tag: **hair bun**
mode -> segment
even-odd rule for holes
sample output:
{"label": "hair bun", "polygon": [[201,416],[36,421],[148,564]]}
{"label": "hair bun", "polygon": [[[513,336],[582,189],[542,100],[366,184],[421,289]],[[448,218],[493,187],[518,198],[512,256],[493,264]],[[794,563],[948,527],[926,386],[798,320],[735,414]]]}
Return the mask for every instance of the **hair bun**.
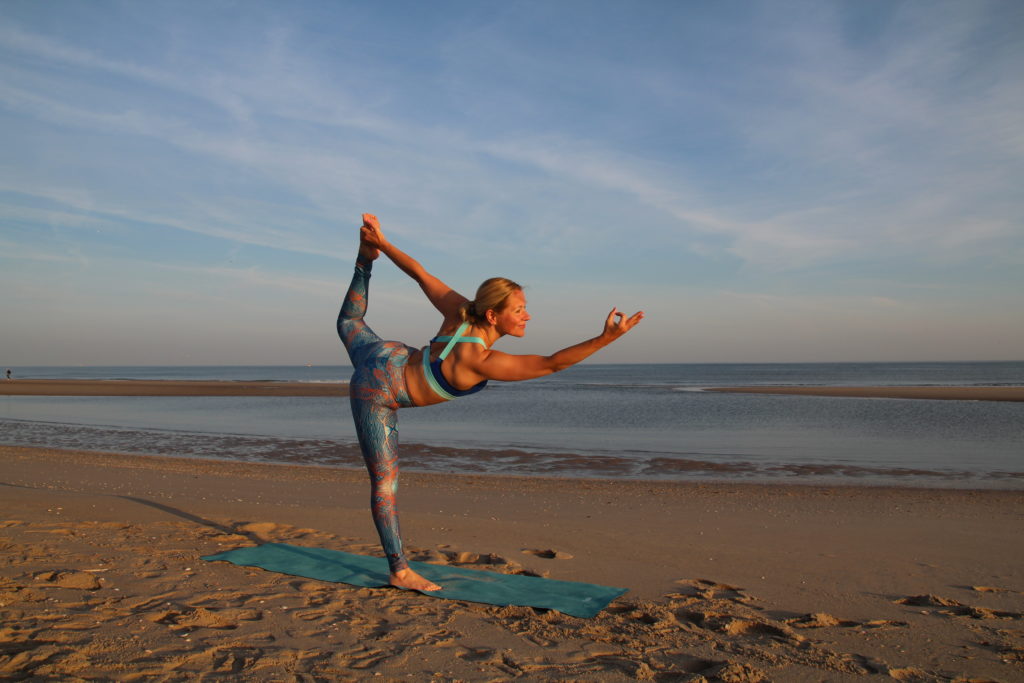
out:
{"label": "hair bun", "polygon": [[508,298],[512,292],[522,290],[521,286],[511,280],[501,277],[495,277],[484,281],[477,290],[475,299],[466,303],[466,314],[472,318],[473,323],[486,323],[486,313],[492,310],[497,313],[502,311],[506,306]]}

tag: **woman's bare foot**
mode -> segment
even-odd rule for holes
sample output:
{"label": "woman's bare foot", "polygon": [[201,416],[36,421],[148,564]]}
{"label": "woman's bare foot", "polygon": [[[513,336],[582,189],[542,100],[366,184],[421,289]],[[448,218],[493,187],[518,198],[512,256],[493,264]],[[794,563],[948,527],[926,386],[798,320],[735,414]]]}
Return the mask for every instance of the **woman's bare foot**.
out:
{"label": "woman's bare foot", "polygon": [[359,228],[359,260],[370,261],[376,261],[377,257],[381,255],[381,251],[375,238],[379,236],[381,228],[380,222],[374,214],[370,213],[366,213],[362,215],[362,224]]}
{"label": "woman's bare foot", "polygon": [[428,580],[410,569],[406,568],[390,574],[390,584],[395,587],[402,589],[418,590],[423,591],[441,591],[442,587]]}
{"label": "woman's bare foot", "polygon": [[358,253],[361,260],[373,261],[379,257],[380,253],[379,249],[368,244],[363,240],[361,239]]}
{"label": "woman's bare foot", "polygon": [[380,253],[378,242],[382,234],[380,231],[379,221],[374,214],[362,213],[363,223],[360,230],[360,243],[359,256],[370,261],[375,260],[379,257]]}

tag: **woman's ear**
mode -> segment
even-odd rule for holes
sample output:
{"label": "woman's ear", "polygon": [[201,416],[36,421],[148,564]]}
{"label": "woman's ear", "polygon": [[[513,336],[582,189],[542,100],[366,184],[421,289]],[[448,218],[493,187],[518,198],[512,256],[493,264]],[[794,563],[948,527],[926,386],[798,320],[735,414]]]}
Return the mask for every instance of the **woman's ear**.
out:
{"label": "woman's ear", "polygon": [[488,309],[485,314],[485,318],[490,325],[495,325],[497,321],[497,316],[496,312],[492,309]]}

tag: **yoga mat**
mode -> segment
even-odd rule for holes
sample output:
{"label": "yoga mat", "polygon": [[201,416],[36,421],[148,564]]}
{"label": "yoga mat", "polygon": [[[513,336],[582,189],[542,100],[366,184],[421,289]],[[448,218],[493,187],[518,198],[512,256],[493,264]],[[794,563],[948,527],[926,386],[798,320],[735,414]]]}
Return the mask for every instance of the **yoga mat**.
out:
{"label": "yoga mat", "polygon": [[[443,591],[421,592],[433,597],[482,603],[502,606],[513,605],[552,609],[575,617],[590,618],[597,614],[615,598],[625,593],[626,589],[576,582],[571,582],[415,562],[410,562],[410,567],[421,575],[443,587]],[[333,550],[276,543],[268,543],[259,546],[242,548],[202,557],[208,561],[227,561],[238,565],[259,567],[271,571],[308,578],[372,588],[388,586],[389,571],[387,561],[383,558],[364,556]]]}

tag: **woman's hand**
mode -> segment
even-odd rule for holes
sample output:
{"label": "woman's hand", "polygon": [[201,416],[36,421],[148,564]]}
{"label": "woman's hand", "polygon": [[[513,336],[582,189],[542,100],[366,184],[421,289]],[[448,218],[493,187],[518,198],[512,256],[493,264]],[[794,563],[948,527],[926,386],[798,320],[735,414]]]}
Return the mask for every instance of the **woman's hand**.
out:
{"label": "woman's hand", "polygon": [[379,221],[374,214],[362,213],[363,223],[360,229],[360,237],[362,244],[374,251],[381,249],[388,243],[382,232]]}
{"label": "woman's hand", "polygon": [[609,343],[614,341],[628,332],[643,319],[644,313],[641,311],[628,318],[616,308],[613,307],[605,322],[602,338]]}
{"label": "woman's hand", "polygon": [[458,312],[461,305],[468,300],[442,281],[425,270],[421,264],[386,239],[380,227],[379,221],[374,214],[362,213],[363,223],[360,229],[360,254],[365,250],[375,252],[370,258],[376,258],[379,253],[383,253],[398,267],[417,282],[434,307],[448,320],[458,320]]}
{"label": "woman's hand", "polygon": [[374,214],[368,213],[363,213],[362,216],[363,222],[363,226],[373,228],[380,230],[379,220]]}

